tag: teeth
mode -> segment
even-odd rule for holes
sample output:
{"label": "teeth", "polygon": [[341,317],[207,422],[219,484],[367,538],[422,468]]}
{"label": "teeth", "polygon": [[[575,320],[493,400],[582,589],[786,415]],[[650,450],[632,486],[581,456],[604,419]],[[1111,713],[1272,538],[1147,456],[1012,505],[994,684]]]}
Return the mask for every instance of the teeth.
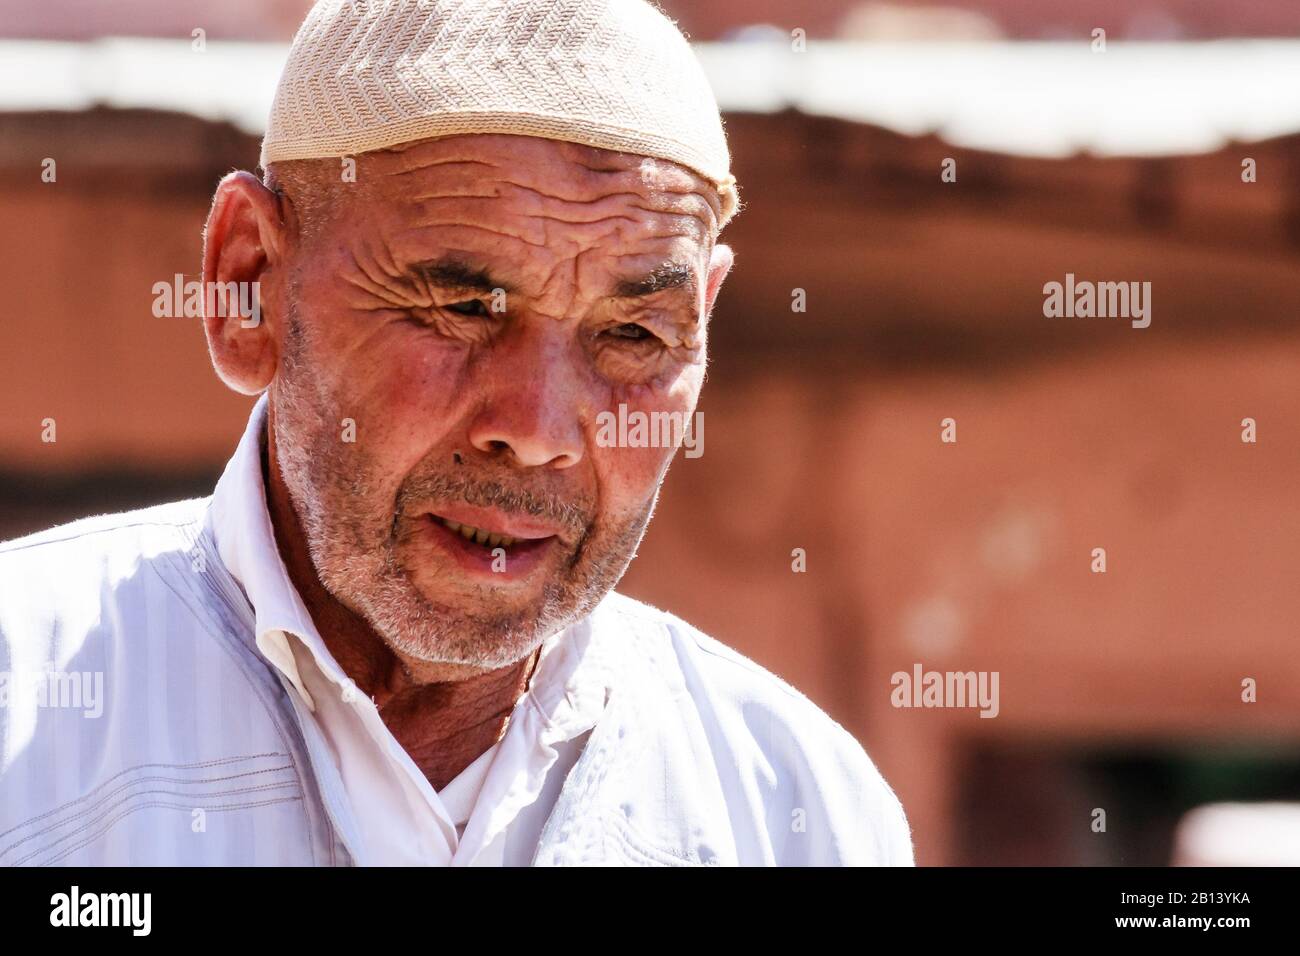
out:
{"label": "teeth", "polygon": [[438,518],[452,532],[461,534],[467,540],[471,540],[481,545],[486,545],[493,548],[500,546],[511,547],[516,543],[517,539],[506,535],[487,532],[481,529],[457,523],[448,519]]}

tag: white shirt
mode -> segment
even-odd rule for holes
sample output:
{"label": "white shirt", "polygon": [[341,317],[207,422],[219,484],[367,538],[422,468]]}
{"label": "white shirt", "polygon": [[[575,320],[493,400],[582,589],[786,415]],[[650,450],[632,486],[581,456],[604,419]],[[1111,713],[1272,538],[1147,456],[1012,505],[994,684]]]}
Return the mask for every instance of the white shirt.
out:
{"label": "white shirt", "polygon": [[545,786],[551,777],[562,780],[578,757],[581,741],[603,709],[603,688],[582,695],[569,686],[578,657],[563,646],[564,631],[545,641],[528,690],[516,701],[502,738],[437,793],[387,727],[370,697],[364,696],[329,651],[289,577],[277,547],[267,505],[262,466],[266,417],[264,399],[257,404],[236,452],[218,484],[212,500],[213,532],[222,561],[242,588],[255,612],[257,647],[288,683],[324,740],[353,824],[341,835],[359,866],[528,865],[560,788]]}

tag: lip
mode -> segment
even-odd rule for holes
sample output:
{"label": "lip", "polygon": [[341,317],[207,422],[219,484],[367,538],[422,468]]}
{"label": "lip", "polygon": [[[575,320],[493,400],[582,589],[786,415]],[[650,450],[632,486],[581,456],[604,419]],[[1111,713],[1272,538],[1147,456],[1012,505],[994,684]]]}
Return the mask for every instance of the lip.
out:
{"label": "lip", "polygon": [[467,525],[489,532],[527,541],[554,537],[562,540],[564,529],[530,516],[503,513],[494,509],[476,507],[461,503],[440,504],[435,511],[427,512],[426,517],[438,517],[447,519],[458,524]]}
{"label": "lip", "polygon": [[[475,576],[489,579],[494,583],[504,585],[527,578],[544,563],[559,545],[559,540],[555,535],[535,536],[520,534],[517,525],[515,532],[500,530],[489,525],[475,527],[507,534],[517,539],[513,545],[504,548],[504,565],[500,562],[494,548],[476,543],[451,530],[433,515],[426,513],[420,517],[420,535],[436,548],[451,557],[461,569]],[[459,522],[451,513],[440,516]],[[466,519],[465,524],[474,524]]]}

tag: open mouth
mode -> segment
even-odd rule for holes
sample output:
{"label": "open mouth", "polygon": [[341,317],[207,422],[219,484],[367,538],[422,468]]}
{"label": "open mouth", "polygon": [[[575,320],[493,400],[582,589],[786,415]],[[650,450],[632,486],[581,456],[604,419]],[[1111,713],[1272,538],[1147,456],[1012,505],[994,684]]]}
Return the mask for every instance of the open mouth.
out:
{"label": "open mouth", "polygon": [[[468,573],[487,576],[496,583],[519,582],[532,579],[535,572],[557,553],[564,542],[557,528],[534,517],[449,503],[445,508],[457,517],[427,512],[423,515],[426,537]],[[458,518],[480,522],[474,525]]]}
{"label": "open mouth", "polygon": [[535,539],[521,539],[456,522],[437,515],[432,515],[434,520],[455,533],[459,534],[468,541],[490,548],[502,547],[509,548],[524,540],[537,540]]}
{"label": "open mouth", "polygon": [[502,524],[510,524],[513,535],[503,530],[469,524],[441,515],[431,513],[426,516],[447,543],[468,554],[489,557],[502,548],[511,559],[542,551],[559,540],[555,534],[545,534],[541,528],[518,527],[519,523],[507,518],[502,520]]}

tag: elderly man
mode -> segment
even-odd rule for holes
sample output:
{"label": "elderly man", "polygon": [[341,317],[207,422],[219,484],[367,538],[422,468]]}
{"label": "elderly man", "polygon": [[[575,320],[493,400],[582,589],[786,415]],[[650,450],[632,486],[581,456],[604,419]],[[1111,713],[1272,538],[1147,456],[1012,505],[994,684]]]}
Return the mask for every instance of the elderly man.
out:
{"label": "elderly man", "polygon": [[[207,226],[202,273],[206,283],[258,283],[259,316],[208,314],[204,323],[214,369],[231,389],[260,399],[212,498],[84,521],[3,546],[0,650],[14,697],[1,712],[0,864],[911,864],[911,840],[900,804],[855,740],[794,689],[671,615],[612,593],[645,531],[675,447],[598,440],[597,419],[615,409],[690,419],[705,375],[707,321],[733,256],[716,238],[738,204],[718,108],[688,45],[670,21],[641,0],[321,0],[299,32],[282,75],[263,148],[264,181],[236,172],[220,182]],[[100,714],[40,694],[41,675],[103,675]]]}

